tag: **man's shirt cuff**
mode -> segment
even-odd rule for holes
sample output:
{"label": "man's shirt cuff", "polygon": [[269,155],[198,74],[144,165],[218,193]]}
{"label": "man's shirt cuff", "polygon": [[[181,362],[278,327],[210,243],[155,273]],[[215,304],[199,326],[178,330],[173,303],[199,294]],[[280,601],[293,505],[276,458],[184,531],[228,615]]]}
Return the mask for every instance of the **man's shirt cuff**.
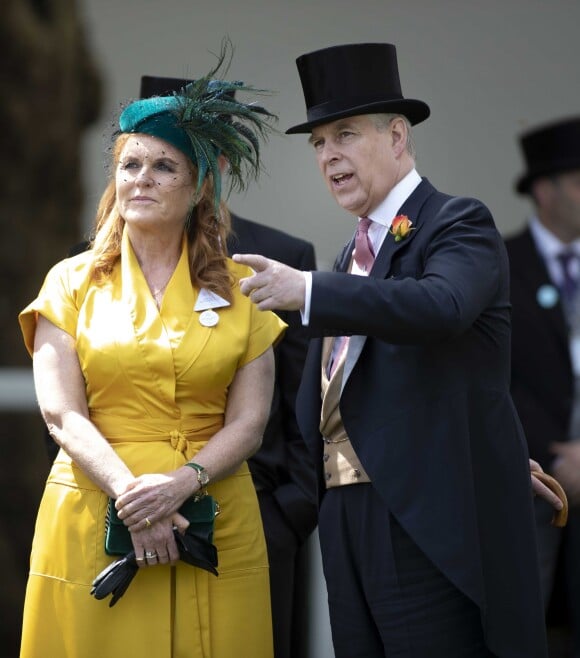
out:
{"label": "man's shirt cuff", "polygon": [[310,308],[311,303],[312,283],[312,272],[308,271],[304,271],[303,273],[305,280],[305,294],[304,307],[300,311],[302,323],[303,326],[309,326]]}

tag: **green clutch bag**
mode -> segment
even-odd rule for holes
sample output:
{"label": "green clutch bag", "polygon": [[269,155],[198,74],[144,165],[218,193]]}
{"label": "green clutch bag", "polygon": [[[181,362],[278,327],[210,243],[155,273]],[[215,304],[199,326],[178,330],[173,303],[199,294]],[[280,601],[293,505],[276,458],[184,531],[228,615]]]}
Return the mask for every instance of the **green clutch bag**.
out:
{"label": "green clutch bag", "polygon": [[[178,511],[191,523],[186,533],[210,544],[213,543],[214,520],[219,511],[219,505],[211,495],[206,495],[199,499],[189,498]],[[118,517],[114,499],[109,498],[105,526],[105,552],[109,555],[120,555],[124,556],[133,550],[129,530]]]}

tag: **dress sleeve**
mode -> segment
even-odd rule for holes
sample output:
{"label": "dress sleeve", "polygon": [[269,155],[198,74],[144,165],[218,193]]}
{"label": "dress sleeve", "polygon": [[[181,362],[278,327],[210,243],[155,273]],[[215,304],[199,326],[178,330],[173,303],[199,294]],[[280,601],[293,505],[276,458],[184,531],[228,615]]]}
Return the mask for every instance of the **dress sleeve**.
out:
{"label": "dress sleeve", "polygon": [[18,317],[25,344],[29,354],[33,355],[35,333],[39,314],[43,316],[58,327],[74,337],[76,332],[78,314],[77,295],[73,290],[70,261],[68,259],[55,265],[48,273],[37,297],[24,309],[20,313]]}
{"label": "dress sleeve", "polygon": [[251,304],[250,332],[246,351],[240,360],[239,368],[253,360],[265,352],[269,346],[273,346],[281,339],[287,326],[276,314],[270,311],[261,311],[253,304]]}

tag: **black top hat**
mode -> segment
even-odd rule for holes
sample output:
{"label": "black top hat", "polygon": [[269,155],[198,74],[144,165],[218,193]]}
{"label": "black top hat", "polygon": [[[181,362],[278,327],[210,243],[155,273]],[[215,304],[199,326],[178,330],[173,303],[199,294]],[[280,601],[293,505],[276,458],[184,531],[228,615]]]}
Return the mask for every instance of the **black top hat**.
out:
{"label": "black top hat", "polygon": [[520,136],[520,145],[523,152],[528,170],[516,183],[516,191],[521,194],[526,194],[530,192],[531,185],[537,178],[575,169],[580,169],[580,117],[574,117],[535,128]]}
{"label": "black top hat", "polygon": [[376,113],[395,113],[405,115],[413,125],[425,120],[431,114],[428,105],[422,101],[403,98],[400,83],[395,45],[386,43],[365,43],[335,46],[315,51],[298,57],[296,61],[304,94],[307,111],[307,122],[294,126],[287,130],[286,134],[308,133],[313,127],[345,117],[361,114]]}
{"label": "black top hat", "polygon": [[140,98],[144,99],[154,96],[170,96],[179,91],[194,80],[180,78],[145,75],[141,77],[140,92]]}

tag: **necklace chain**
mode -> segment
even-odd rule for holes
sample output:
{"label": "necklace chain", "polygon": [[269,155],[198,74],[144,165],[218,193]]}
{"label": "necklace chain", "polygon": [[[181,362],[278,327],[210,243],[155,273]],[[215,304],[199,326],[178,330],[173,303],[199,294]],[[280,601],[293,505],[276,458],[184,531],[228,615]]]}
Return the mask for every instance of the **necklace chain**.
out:
{"label": "necklace chain", "polygon": [[150,285],[150,289],[151,293],[155,300],[157,300],[158,295],[159,295],[164,291],[168,284],[173,274],[174,270],[172,270],[163,285],[155,290],[153,290]]}

